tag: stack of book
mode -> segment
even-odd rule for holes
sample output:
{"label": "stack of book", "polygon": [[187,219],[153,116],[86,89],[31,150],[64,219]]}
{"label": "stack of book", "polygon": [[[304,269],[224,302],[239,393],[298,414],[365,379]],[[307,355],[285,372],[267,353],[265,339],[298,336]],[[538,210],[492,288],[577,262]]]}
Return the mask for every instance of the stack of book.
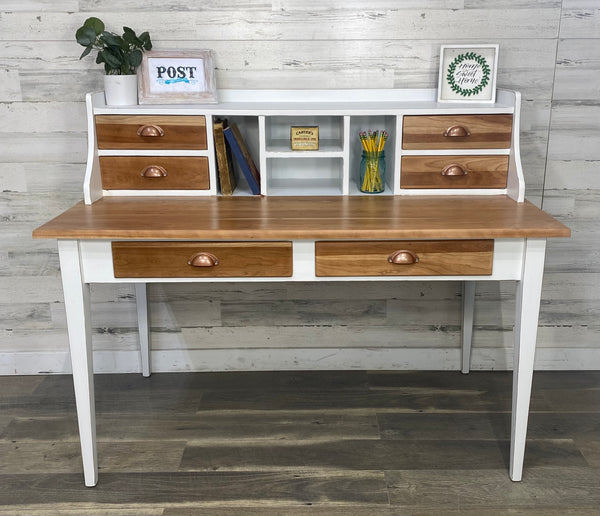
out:
{"label": "stack of book", "polygon": [[237,185],[236,178],[234,172],[232,155],[238,165],[250,188],[253,195],[260,195],[260,173],[253,160],[249,152],[246,144],[235,122],[228,127],[227,121],[216,119],[213,125],[218,174],[221,192],[224,195],[232,195]]}

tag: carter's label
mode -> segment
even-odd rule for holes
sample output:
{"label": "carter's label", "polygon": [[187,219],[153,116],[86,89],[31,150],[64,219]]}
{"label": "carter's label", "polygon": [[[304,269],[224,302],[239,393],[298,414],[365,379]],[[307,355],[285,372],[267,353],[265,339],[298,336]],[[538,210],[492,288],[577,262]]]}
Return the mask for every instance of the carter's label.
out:
{"label": "carter's label", "polygon": [[291,127],[291,150],[319,150],[319,126],[303,127]]}

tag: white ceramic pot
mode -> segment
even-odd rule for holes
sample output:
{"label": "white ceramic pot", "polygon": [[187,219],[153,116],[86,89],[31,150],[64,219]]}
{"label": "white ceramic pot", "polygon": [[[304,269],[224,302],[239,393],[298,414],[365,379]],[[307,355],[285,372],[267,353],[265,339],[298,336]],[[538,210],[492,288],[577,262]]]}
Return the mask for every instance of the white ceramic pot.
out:
{"label": "white ceramic pot", "polygon": [[109,105],[136,105],[138,102],[138,96],[137,75],[104,75],[104,88],[106,104]]}

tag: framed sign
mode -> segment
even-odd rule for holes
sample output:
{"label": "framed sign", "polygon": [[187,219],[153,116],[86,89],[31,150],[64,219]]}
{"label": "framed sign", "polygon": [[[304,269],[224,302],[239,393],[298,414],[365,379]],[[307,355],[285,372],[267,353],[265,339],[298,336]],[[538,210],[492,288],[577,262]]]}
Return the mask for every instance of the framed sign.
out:
{"label": "framed sign", "polygon": [[144,53],[141,68],[141,76],[138,89],[140,104],[200,103],[217,103],[212,50],[199,50],[197,51],[152,51]]}
{"label": "framed sign", "polygon": [[499,45],[475,45],[469,46],[449,45],[441,47],[440,56],[440,66],[438,84],[438,102],[479,102],[494,103],[496,96],[496,84],[498,53]]}

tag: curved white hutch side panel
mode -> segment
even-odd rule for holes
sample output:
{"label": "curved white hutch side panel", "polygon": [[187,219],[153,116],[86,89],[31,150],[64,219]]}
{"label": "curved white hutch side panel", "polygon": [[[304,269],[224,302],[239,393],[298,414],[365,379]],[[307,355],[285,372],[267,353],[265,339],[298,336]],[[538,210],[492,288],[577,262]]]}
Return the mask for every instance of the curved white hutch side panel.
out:
{"label": "curved white hutch side panel", "polygon": [[[386,190],[381,195],[508,195],[519,202],[524,201],[524,184],[519,152],[520,93],[498,89],[497,102],[491,105],[437,104],[435,89],[412,90],[219,90],[219,104],[169,105],[105,106],[103,93],[88,94],[86,100],[88,111],[88,162],[84,187],[85,202],[89,204],[103,196],[167,196],[174,195],[197,196],[218,195],[218,174],[214,147],[213,124],[215,118],[224,118],[239,125],[253,159],[261,171],[261,195],[365,195],[358,188],[358,173],[362,148],[358,136],[358,131],[384,129],[391,135],[385,147],[387,169]],[[118,149],[98,150],[94,120],[96,115],[167,116],[202,115],[206,121],[206,149],[179,150],[162,148],[155,150]],[[485,115],[508,114],[513,116],[510,148],[475,148],[406,150],[402,147],[404,116]],[[208,160],[209,187],[201,190],[176,188],[166,189],[102,189],[99,156],[151,156],[203,156]],[[509,156],[506,188],[436,188],[404,188],[401,179],[403,156],[450,156],[454,154],[465,156]],[[292,151],[284,131],[292,125],[303,125],[304,121],[320,126],[320,149],[316,151]],[[237,171],[238,186],[233,195],[251,195],[242,173]]]}

